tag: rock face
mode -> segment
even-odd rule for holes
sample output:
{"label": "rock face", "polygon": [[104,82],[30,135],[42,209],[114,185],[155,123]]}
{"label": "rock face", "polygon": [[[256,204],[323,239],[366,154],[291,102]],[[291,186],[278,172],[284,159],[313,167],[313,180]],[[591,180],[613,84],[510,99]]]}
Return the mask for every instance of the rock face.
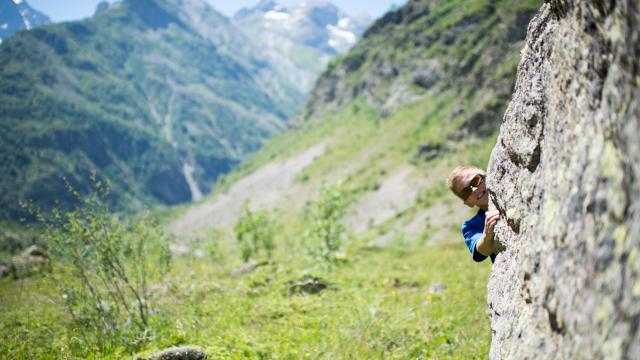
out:
{"label": "rock face", "polygon": [[640,201],[640,30],[640,3],[631,0],[611,1],[556,1],[546,1],[529,26],[526,47],[522,50],[515,92],[504,118],[500,134],[489,163],[489,186],[492,190],[492,201],[503,215],[496,228],[496,236],[506,249],[496,259],[490,280],[488,300],[493,334],[491,357],[496,359],[549,358],[640,358]]}

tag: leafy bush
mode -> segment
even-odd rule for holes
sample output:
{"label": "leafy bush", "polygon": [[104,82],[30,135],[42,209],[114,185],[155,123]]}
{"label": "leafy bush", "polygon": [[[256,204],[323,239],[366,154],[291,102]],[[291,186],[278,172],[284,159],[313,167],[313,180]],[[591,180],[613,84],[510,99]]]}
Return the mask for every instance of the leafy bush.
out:
{"label": "leafy bush", "polygon": [[312,215],[313,223],[305,234],[312,255],[328,264],[336,263],[339,258],[338,254],[341,249],[341,239],[346,230],[344,225],[339,222],[344,215],[348,204],[345,191],[342,184],[339,183],[333,186],[323,186],[320,195],[312,205]]}
{"label": "leafy bush", "polygon": [[269,260],[275,247],[274,240],[274,224],[266,210],[262,210],[252,211],[246,203],[242,210],[239,218],[234,228],[235,233],[241,252],[242,260],[247,261],[263,252]]}
{"label": "leafy bush", "polygon": [[55,210],[47,217],[41,213],[35,214],[44,227],[43,239],[57,268],[51,275],[61,293],[62,303],[71,317],[73,326],[71,333],[79,334],[80,344],[84,349],[101,348],[117,345],[130,348],[144,340],[152,308],[149,284],[159,280],[169,269],[170,255],[167,239],[151,218],[145,215],[131,221],[123,221],[111,213],[104,200],[108,194],[108,186],[96,180],[94,175],[95,192],[83,198],[76,190],[69,189],[82,205],[77,210],[66,212]]}

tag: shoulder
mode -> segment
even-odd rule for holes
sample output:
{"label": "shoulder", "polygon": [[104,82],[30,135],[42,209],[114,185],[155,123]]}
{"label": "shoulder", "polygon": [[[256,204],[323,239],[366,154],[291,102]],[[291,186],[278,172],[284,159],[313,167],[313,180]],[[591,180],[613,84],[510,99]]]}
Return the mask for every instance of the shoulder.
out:
{"label": "shoulder", "polygon": [[483,210],[479,210],[477,214],[473,217],[465,221],[462,225],[462,230],[464,233],[465,229],[471,228],[474,228],[480,226],[484,227],[485,216],[485,212]]}

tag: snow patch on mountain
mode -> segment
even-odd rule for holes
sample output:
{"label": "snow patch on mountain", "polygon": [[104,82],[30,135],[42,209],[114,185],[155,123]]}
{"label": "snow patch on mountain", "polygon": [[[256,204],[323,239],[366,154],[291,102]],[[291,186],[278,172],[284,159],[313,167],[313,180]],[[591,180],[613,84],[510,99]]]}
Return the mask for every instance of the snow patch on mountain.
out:
{"label": "snow patch on mountain", "polygon": [[337,26],[340,28],[348,28],[352,22],[348,17],[342,17],[338,22]]}
{"label": "snow patch on mountain", "polygon": [[243,8],[234,15],[232,22],[250,39],[254,42],[272,67],[290,83],[294,84],[302,92],[308,91],[331,58],[350,49],[371,22],[367,17],[351,17],[328,1],[306,1],[294,6],[286,7],[270,0],[262,0],[259,4],[251,8]]}
{"label": "snow patch on mountain", "polygon": [[330,35],[330,39],[328,41],[329,46],[333,48],[339,53],[346,52],[349,48],[355,44],[357,40],[357,36],[353,33],[332,25],[327,25],[327,29]]}
{"label": "snow patch on mountain", "polygon": [[284,21],[288,20],[291,16],[289,13],[280,11],[274,11],[272,10],[265,13],[264,17],[266,20],[279,21]]}
{"label": "snow patch on mountain", "polygon": [[36,27],[51,23],[51,20],[45,15],[30,7],[28,3],[24,0],[0,0],[0,9],[3,9],[0,13],[0,39],[5,39],[14,35],[17,31],[24,30],[31,30]]}

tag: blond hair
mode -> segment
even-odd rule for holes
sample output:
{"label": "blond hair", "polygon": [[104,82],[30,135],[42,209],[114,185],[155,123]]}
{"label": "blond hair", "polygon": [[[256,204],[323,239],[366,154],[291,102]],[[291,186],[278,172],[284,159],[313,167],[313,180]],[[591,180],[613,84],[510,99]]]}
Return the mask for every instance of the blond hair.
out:
{"label": "blond hair", "polygon": [[464,166],[459,166],[453,169],[449,175],[447,179],[447,186],[455,195],[463,200],[461,195],[457,189],[460,189],[461,182],[465,174],[471,171],[476,172],[480,174],[485,174],[484,170],[474,166],[462,165]]}

